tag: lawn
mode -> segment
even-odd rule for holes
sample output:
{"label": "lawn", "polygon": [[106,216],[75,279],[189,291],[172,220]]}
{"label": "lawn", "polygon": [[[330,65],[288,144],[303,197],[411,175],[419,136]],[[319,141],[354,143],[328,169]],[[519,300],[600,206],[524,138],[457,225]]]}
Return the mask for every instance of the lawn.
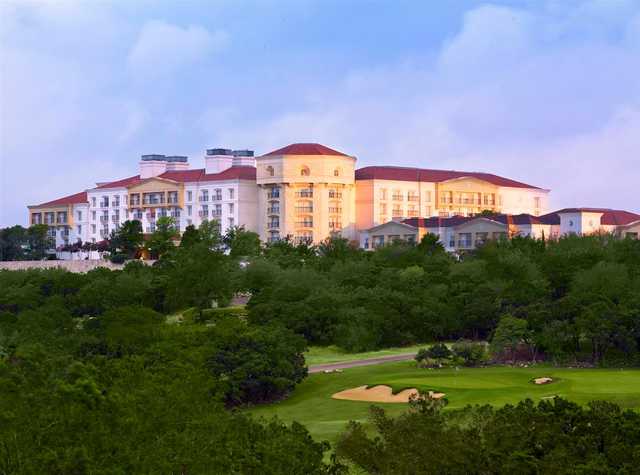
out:
{"label": "lawn", "polygon": [[[428,390],[436,390],[446,393],[450,408],[458,408],[470,404],[487,404],[500,405],[517,402],[528,397],[538,402],[541,398],[558,395],[582,404],[594,399],[605,399],[630,408],[640,408],[640,370],[618,369],[576,369],[545,367],[527,368],[496,367],[431,370],[416,368],[414,361],[407,361],[348,369],[341,373],[321,374],[310,375],[287,400],[276,404],[254,408],[250,412],[258,416],[270,417],[276,415],[285,422],[297,421],[305,425],[316,439],[334,442],[349,420],[366,420],[370,403],[334,400],[330,397],[335,392],[363,385],[387,384],[396,391],[411,387]],[[395,415],[407,409],[405,404],[384,404],[376,403]],[[536,386],[530,382],[534,377],[549,376],[558,381],[548,385]]]}
{"label": "lawn", "polygon": [[305,359],[308,365],[313,365],[337,363],[347,362],[356,360],[383,357],[411,353],[417,353],[419,349],[429,347],[429,343],[415,346],[389,348],[382,350],[358,353],[348,353],[336,346],[323,346],[325,347],[312,346],[305,354]]}

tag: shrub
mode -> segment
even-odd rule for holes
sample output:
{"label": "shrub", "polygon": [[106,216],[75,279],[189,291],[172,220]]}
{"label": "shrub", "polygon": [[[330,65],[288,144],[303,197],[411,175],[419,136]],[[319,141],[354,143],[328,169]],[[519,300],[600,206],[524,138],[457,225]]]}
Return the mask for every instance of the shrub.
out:
{"label": "shrub", "polygon": [[438,360],[451,358],[452,354],[448,347],[443,343],[437,343],[429,348],[427,351],[429,357]]}
{"label": "shrub", "polygon": [[487,358],[486,345],[481,342],[476,342],[469,340],[460,340],[452,345],[453,354],[462,360],[463,364],[470,367],[477,366],[484,362]]}
{"label": "shrub", "polygon": [[127,257],[125,254],[118,253],[111,256],[110,257],[110,261],[115,264],[122,264],[126,261]]}

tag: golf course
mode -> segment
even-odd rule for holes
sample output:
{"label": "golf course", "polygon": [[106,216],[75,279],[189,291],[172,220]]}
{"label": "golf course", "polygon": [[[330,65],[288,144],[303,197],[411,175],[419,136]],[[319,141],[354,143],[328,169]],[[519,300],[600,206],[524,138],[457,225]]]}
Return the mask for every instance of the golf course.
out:
{"label": "golf course", "polygon": [[[596,399],[604,399],[616,403],[625,408],[640,408],[640,370],[630,369],[584,369],[558,368],[546,365],[524,368],[497,366],[482,368],[423,369],[417,367],[413,360],[346,369],[340,372],[312,374],[284,401],[251,409],[252,414],[269,418],[275,415],[285,422],[298,421],[306,426],[314,438],[334,442],[349,420],[366,421],[371,402],[332,399],[333,394],[353,388],[367,386],[388,385],[396,393],[408,388],[445,393],[449,402],[448,409],[460,408],[470,404],[489,404],[499,406],[529,398],[535,401],[558,396],[583,404]],[[374,403],[383,407],[391,414],[398,414],[406,410],[407,405],[403,403]],[[553,378],[552,384],[534,385],[532,380],[541,377]]]}

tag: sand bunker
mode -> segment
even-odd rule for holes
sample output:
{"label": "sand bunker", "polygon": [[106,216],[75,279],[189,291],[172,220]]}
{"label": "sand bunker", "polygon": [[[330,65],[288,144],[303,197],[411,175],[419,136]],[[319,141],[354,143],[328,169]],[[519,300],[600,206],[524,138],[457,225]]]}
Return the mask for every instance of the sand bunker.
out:
{"label": "sand bunker", "polygon": [[553,379],[549,377],[539,377],[541,378],[536,378],[533,380],[534,384],[539,385],[552,383],[553,381]]}
{"label": "sand bunker", "polygon": [[[346,400],[389,403],[407,403],[410,397],[419,393],[415,388],[406,389],[395,394],[392,393],[392,388],[385,385],[379,385],[368,389],[366,385],[346,390],[333,394],[331,398],[342,400]],[[429,391],[429,396],[434,399],[440,399],[444,397],[444,393]]]}

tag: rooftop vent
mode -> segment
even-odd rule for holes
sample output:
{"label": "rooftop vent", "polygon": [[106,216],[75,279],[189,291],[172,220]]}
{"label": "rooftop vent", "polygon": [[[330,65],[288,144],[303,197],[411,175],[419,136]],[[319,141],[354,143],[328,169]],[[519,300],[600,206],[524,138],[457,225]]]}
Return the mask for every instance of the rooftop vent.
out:
{"label": "rooftop vent", "polygon": [[167,157],[164,156],[166,155],[158,154],[148,154],[146,155],[142,155],[141,158],[142,161],[166,161]]}
{"label": "rooftop vent", "polygon": [[233,152],[233,156],[236,157],[253,157],[254,155],[254,151],[245,149],[246,150],[234,150]]}
{"label": "rooftop vent", "polygon": [[207,149],[206,154],[209,156],[222,155],[233,156],[234,152],[230,149],[218,148],[214,148],[212,149]]}
{"label": "rooftop vent", "polygon": [[186,162],[188,161],[188,157],[186,156],[166,156],[166,161],[169,162]]}

